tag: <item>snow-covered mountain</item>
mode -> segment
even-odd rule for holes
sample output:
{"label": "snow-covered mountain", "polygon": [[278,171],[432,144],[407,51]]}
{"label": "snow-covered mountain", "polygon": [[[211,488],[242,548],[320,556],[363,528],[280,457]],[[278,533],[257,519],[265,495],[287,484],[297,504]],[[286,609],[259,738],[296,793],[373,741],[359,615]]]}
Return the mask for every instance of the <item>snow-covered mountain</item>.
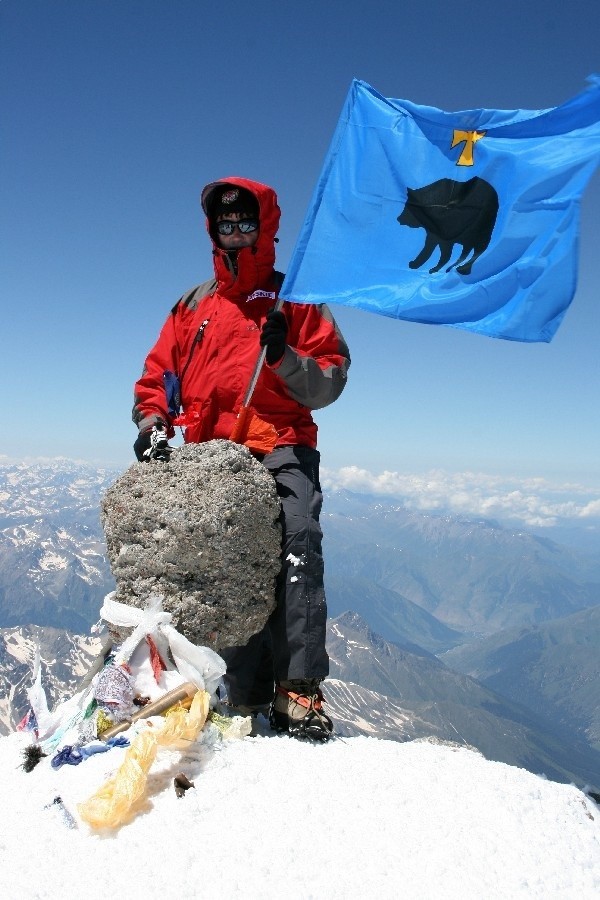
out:
{"label": "snow-covered mountain", "polygon": [[117,473],[63,460],[34,464],[0,465],[0,627],[36,624],[84,632],[97,620],[101,600],[114,584],[105,555],[103,537],[99,516],[99,499],[106,488],[114,479]]}

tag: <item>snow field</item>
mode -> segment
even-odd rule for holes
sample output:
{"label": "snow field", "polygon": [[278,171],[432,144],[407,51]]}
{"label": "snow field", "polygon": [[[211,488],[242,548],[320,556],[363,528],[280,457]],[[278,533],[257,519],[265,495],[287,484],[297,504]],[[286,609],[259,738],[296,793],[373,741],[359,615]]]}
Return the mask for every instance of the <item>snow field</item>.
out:
{"label": "snow field", "polygon": [[[9,900],[102,899],[111,894],[130,898],[160,896],[162,900],[223,897],[278,898],[407,898],[473,900],[483,898],[597,898],[600,894],[600,809],[576,787],[550,782],[521,769],[490,761],[465,748],[420,742],[395,743],[360,736],[315,746],[272,734],[217,744],[206,735],[185,757],[163,750],[150,773],[147,796],[129,823],[114,832],[94,833],[83,823],[68,829],[57,806],[46,807],[58,793],[77,820],[76,804],[89,797],[119,765],[125,751],[117,748],[84,761],[81,765],[53,770],[46,759],[30,774],[20,768],[22,748],[29,742],[23,734],[0,739],[1,780],[4,812],[0,836],[0,864]],[[196,786],[177,799],[171,780],[183,770]]]}

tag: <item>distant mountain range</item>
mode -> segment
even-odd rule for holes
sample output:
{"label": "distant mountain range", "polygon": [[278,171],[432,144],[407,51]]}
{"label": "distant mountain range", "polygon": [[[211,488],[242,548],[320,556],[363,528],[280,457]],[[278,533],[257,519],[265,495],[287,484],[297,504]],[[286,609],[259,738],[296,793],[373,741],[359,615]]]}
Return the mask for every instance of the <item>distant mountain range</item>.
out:
{"label": "distant mountain range", "polygon": [[[342,733],[371,733],[396,739],[432,735],[474,745],[487,756],[547,773],[551,777],[588,781],[599,789],[600,673],[596,660],[600,634],[600,562],[593,556],[522,531],[511,531],[494,522],[413,512],[392,501],[341,491],[328,495],[323,517],[332,673],[327,692]],[[34,647],[40,643],[50,701],[69,693],[90,662],[95,644],[86,634],[98,618],[102,597],[115,586],[106,558],[99,514],[100,497],[119,472],[58,460],[39,465],[0,465],[0,697],[0,733],[12,728],[25,711]]]}
{"label": "distant mountain range", "polygon": [[[326,580],[331,615],[355,608],[375,629],[389,639],[410,642],[436,653],[450,649],[470,639],[516,626],[540,624],[600,603],[600,563],[596,558],[522,531],[507,530],[494,523],[420,513],[365,495],[341,491],[330,493],[322,519],[325,536]],[[0,627],[31,623],[83,632],[96,620],[103,596],[115,586],[104,552],[104,540],[99,517],[99,499],[119,473],[61,460],[41,465],[0,465]]]}
{"label": "distant mountain range", "polygon": [[[328,566],[325,579],[329,615],[334,616],[351,609],[366,619],[375,631],[391,640],[397,641],[420,652],[440,653],[460,644],[466,639],[464,634],[449,627],[427,611],[398,592],[387,588],[368,578],[358,576],[350,577],[337,573],[337,569],[334,564]],[[331,575],[332,568],[336,573]]]}
{"label": "distant mountain range", "polygon": [[564,618],[539,625],[505,630],[478,642],[454,649],[442,656],[444,663],[456,670],[476,678],[480,683],[510,699],[540,712],[547,719],[587,740],[595,749],[600,750],[600,604]]}
{"label": "distant mountain range", "polygon": [[[325,535],[326,569],[328,576],[346,581],[349,592],[355,579],[392,591],[433,615],[449,628],[467,635],[486,635],[512,626],[535,624],[558,618],[600,603],[600,563],[596,557],[557,544],[524,531],[508,530],[491,521],[473,521],[451,516],[438,516],[412,511],[377,498],[340,491],[328,496],[323,525]],[[340,584],[335,583],[335,594],[340,595]],[[334,613],[340,611],[337,600],[333,607]]]}

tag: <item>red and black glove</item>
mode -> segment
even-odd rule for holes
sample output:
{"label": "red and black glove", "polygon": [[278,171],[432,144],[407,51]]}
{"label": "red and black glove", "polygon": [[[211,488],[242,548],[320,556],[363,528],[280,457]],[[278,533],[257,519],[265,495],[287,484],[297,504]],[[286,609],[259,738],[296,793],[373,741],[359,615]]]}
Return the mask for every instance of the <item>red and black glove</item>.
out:
{"label": "red and black glove", "polygon": [[281,359],[285,351],[288,326],[285,316],[283,312],[272,309],[267,314],[266,320],[262,328],[260,340],[261,347],[266,347],[266,360],[269,365],[273,365]]}

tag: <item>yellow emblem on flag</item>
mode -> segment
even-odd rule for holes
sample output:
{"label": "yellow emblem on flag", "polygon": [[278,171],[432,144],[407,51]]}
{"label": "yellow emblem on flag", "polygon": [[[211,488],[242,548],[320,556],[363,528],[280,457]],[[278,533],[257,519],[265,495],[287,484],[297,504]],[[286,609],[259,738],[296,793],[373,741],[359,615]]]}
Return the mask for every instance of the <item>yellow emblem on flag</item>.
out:
{"label": "yellow emblem on flag", "polygon": [[456,165],[471,166],[474,164],[473,150],[474,144],[485,136],[486,132],[454,130],[451,148],[453,148],[459,144],[464,142],[465,144]]}

